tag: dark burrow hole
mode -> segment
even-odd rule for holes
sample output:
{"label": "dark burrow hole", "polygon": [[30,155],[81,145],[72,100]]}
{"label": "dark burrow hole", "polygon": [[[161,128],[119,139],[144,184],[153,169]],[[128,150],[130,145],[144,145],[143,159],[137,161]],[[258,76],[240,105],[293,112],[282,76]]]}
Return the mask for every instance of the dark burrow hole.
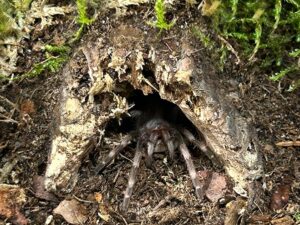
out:
{"label": "dark burrow hole", "polygon": [[[120,125],[117,119],[112,120],[107,124],[106,131],[107,136],[118,133],[126,134],[139,128],[140,125],[159,114],[161,118],[165,120],[174,126],[188,129],[196,138],[202,138],[196,127],[193,124],[185,115],[177,105],[166,100],[161,99],[158,93],[147,95],[148,96],[143,95],[142,91],[136,90],[130,94],[127,98],[129,105],[135,105],[128,111],[132,116],[125,115],[122,119]],[[137,122],[136,118],[134,115],[140,112],[144,112],[144,116]],[[195,156],[199,155],[193,153],[197,152],[201,152],[199,151],[190,151]],[[189,146],[191,150],[195,146]]]}

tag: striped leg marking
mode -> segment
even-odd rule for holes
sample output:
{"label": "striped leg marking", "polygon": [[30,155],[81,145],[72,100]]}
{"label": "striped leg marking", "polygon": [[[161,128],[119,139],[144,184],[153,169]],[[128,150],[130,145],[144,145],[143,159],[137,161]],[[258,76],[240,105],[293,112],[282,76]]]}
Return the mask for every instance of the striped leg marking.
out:
{"label": "striped leg marking", "polygon": [[119,145],[109,153],[107,157],[96,167],[95,172],[97,174],[99,174],[114,158],[130,143],[132,139],[132,136],[130,135],[126,135],[120,144],[121,145]]}
{"label": "striped leg marking", "polygon": [[184,136],[188,139],[188,141],[192,143],[200,149],[215,165],[220,165],[220,163],[214,154],[207,146],[204,140],[201,141],[197,140],[193,134],[188,130],[187,129],[183,129],[182,132]]}
{"label": "striped leg marking", "polygon": [[175,149],[173,141],[172,141],[170,133],[167,131],[162,131],[162,133],[163,139],[167,146],[169,152],[170,158],[173,161],[175,157]]}
{"label": "striped leg marking", "polygon": [[135,154],[133,161],[133,165],[131,170],[129,176],[128,184],[125,192],[123,202],[121,207],[123,211],[127,211],[129,205],[129,201],[132,194],[134,185],[136,182],[136,177],[139,167],[142,156],[142,150],[140,149],[140,145],[138,142]]}
{"label": "striped leg marking", "polygon": [[186,163],[188,171],[192,181],[194,187],[196,192],[196,194],[199,200],[202,201],[204,195],[202,186],[197,176],[197,175],[194,164],[192,160],[191,155],[188,150],[187,146],[182,142],[179,146],[180,151]]}
{"label": "striped leg marking", "polygon": [[153,159],[153,155],[155,148],[155,144],[156,144],[158,139],[158,135],[156,134],[150,136],[150,140],[147,144],[147,150],[146,159],[146,163],[147,167],[151,167],[151,166]]}

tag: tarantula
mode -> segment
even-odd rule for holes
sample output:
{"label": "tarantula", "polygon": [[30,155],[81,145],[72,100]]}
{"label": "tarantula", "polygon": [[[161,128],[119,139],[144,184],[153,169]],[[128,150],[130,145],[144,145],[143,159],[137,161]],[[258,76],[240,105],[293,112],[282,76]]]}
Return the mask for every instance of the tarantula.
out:
{"label": "tarantula", "polygon": [[153,160],[153,154],[156,152],[168,151],[170,160],[174,160],[175,156],[175,150],[178,149],[186,162],[187,168],[198,198],[201,202],[204,194],[202,189],[202,185],[198,179],[196,170],[186,143],[189,142],[195,145],[205,153],[207,153],[208,149],[204,141],[198,141],[190,131],[182,126],[178,120],[178,114],[182,113],[175,105],[170,106],[171,103],[155,98],[150,98],[150,100],[146,99],[141,110],[135,110],[130,113],[136,120],[136,129],[132,132],[124,137],[120,144],[107,155],[96,168],[96,174],[103,170],[121,151],[133,141],[136,141],[136,148],[132,168],[129,175],[128,184],[124,195],[124,199],[121,208],[123,211],[127,211],[130,198],[132,194],[142,156],[145,155],[146,166],[150,167]]}

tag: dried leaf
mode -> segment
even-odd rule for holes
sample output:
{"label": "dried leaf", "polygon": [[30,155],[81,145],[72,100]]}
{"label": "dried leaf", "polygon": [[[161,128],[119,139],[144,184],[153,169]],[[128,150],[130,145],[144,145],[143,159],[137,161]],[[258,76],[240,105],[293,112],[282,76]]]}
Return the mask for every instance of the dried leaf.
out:
{"label": "dried leaf", "polygon": [[35,113],[36,111],[34,102],[28,99],[27,99],[23,101],[20,106],[20,112],[21,118],[25,115],[30,115]]}
{"label": "dried leaf", "polygon": [[205,171],[198,171],[198,175],[200,180],[204,183],[208,183],[205,185],[205,184],[203,185],[208,187],[205,190],[205,194],[207,198],[211,201],[215,203],[216,202],[221,198],[225,196],[225,194],[227,191],[228,190],[226,178],[222,175],[218,173],[214,172],[213,173],[209,171],[203,170]]}
{"label": "dried leaf", "polygon": [[209,185],[205,193],[207,197],[210,201],[215,203],[216,202],[222,197],[224,197],[225,194],[228,189],[227,184],[226,178],[222,175],[218,173],[213,173],[210,184]]}
{"label": "dried leaf", "polygon": [[290,191],[290,185],[288,185],[284,184],[286,185],[281,185],[277,187],[277,188],[273,194],[271,200],[271,204],[270,206],[272,210],[276,210],[281,209],[288,203]]}
{"label": "dried leaf", "polygon": [[4,184],[0,184],[0,216],[2,216],[6,218],[11,220],[13,224],[20,225],[24,225],[28,224],[28,221],[20,211],[20,207],[25,203],[26,199],[25,193],[24,189],[20,188],[19,186],[13,185]]}
{"label": "dried leaf", "polygon": [[87,217],[87,209],[77,201],[75,200],[63,200],[54,210],[53,212],[62,216],[68,223],[73,224],[85,224],[88,218]]}

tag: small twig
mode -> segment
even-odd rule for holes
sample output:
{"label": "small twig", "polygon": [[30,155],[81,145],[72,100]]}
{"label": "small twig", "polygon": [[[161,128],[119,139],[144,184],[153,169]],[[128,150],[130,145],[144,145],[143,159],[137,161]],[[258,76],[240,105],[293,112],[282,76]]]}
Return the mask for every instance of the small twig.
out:
{"label": "small twig", "polygon": [[277,141],[276,146],[281,147],[300,147],[300,139],[298,142],[298,140],[296,141],[284,141],[278,142]]}
{"label": "small twig", "polygon": [[73,194],[72,196],[77,200],[81,202],[86,203],[92,204],[95,203],[95,202],[82,199],[78,197]]}
{"label": "small twig", "polygon": [[168,48],[172,53],[173,51],[169,45],[165,42],[164,43]]}
{"label": "small twig", "polygon": [[241,61],[239,57],[237,52],[227,40],[222,37],[223,36],[218,35],[218,38],[226,45],[227,49],[233,53],[237,59],[236,63],[237,65],[241,63]]}
{"label": "small twig", "polygon": [[0,122],[9,123],[13,123],[20,124],[18,122],[12,119],[7,119],[3,120],[0,120]]}
{"label": "small twig", "polygon": [[132,163],[133,163],[133,161],[122,154],[120,153],[119,155],[123,158],[127,160]]}
{"label": "small twig", "polygon": [[113,181],[113,183],[117,183],[116,182],[119,176],[120,172],[122,168],[119,168],[115,177]]}

